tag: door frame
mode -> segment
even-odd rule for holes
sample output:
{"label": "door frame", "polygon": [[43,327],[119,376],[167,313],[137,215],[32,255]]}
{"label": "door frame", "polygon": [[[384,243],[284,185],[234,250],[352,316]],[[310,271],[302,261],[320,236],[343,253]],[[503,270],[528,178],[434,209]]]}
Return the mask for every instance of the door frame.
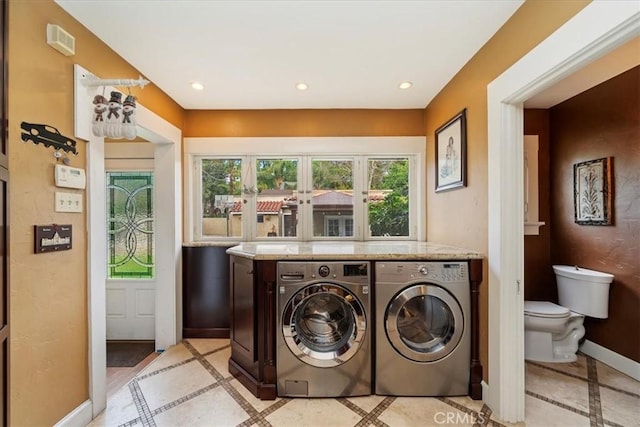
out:
{"label": "door frame", "polygon": [[489,384],[484,384],[483,397],[499,420],[511,422],[524,421],[525,412],[524,355],[524,298],[522,290],[524,283],[523,162],[523,102],[640,34],[640,13],[636,2],[609,2],[596,0],[589,4],[560,28],[488,85],[487,93],[488,111],[488,216],[489,346]]}
{"label": "door frame", "polygon": [[[156,281],[155,311],[163,316],[155,315],[155,345],[157,351],[166,349],[181,340],[181,253],[182,235],[181,130],[140,104],[136,107],[137,136],[154,144],[154,169],[155,181],[154,196],[156,205],[165,207],[156,211],[155,229],[164,231],[155,235]],[[87,264],[89,352],[89,394],[93,418],[106,408],[106,322],[105,289],[107,265],[106,230],[106,191],[104,149],[104,138],[94,136],[91,131],[90,106],[98,88],[85,86],[82,82],[88,78],[96,78],[93,74],[76,64],[74,70],[75,137],[87,140],[87,239],[88,257]]]}

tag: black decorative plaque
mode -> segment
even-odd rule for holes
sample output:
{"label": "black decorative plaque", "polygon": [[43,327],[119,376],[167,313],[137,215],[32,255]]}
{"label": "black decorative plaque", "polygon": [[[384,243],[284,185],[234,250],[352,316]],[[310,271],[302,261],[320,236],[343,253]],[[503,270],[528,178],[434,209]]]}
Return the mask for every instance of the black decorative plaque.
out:
{"label": "black decorative plaque", "polygon": [[34,251],[36,254],[55,251],[68,250],[72,248],[72,225],[65,225],[51,224],[53,225],[38,226],[34,226],[35,241],[34,247]]}

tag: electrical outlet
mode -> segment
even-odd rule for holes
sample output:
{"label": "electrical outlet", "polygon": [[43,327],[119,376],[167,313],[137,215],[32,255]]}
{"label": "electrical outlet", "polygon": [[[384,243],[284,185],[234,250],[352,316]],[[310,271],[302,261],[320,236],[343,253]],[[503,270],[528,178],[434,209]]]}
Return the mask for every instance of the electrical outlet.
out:
{"label": "electrical outlet", "polygon": [[55,192],[55,212],[75,212],[79,213],[83,211],[83,201],[81,193],[77,193]]}

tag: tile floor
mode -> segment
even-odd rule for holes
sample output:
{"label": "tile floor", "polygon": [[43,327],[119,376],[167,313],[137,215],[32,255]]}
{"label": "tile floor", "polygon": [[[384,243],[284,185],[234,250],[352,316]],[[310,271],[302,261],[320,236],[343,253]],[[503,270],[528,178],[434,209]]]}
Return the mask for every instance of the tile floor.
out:
{"label": "tile floor", "polygon": [[[106,410],[92,422],[89,426],[212,426],[272,426],[277,427],[332,426],[403,426],[414,427],[452,425],[497,426],[506,425],[493,417],[490,409],[480,401],[474,401],[467,397],[431,398],[416,398],[377,396],[331,399],[278,398],[274,401],[262,401],[256,398],[228,373],[227,364],[230,353],[229,341],[225,339],[188,339],[164,352],[127,384],[109,397]],[[526,426],[640,426],[640,383],[589,357],[580,354],[577,362],[569,364],[526,363]]]}

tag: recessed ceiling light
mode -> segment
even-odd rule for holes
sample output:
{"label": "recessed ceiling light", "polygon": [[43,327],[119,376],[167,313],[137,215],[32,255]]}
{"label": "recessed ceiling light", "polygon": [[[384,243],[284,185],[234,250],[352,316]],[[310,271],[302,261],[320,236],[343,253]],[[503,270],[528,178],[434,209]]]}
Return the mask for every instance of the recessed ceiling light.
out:
{"label": "recessed ceiling light", "polygon": [[409,81],[405,81],[400,83],[399,86],[400,89],[407,89],[411,87],[412,87],[413,83]]}
{"label": "recessed ceiling light", "polygon": [[200,91],[204,89],[204,85],[201,83],[197,82],[193,82],[192,84],[191,82],[191,86],[194,90],[198,90]]}
{"label": "recessed ceiling light", "polygon": [[300,82],[296,84],[296,89],[302,91],[309,89],[307,84],[303,82]]}

